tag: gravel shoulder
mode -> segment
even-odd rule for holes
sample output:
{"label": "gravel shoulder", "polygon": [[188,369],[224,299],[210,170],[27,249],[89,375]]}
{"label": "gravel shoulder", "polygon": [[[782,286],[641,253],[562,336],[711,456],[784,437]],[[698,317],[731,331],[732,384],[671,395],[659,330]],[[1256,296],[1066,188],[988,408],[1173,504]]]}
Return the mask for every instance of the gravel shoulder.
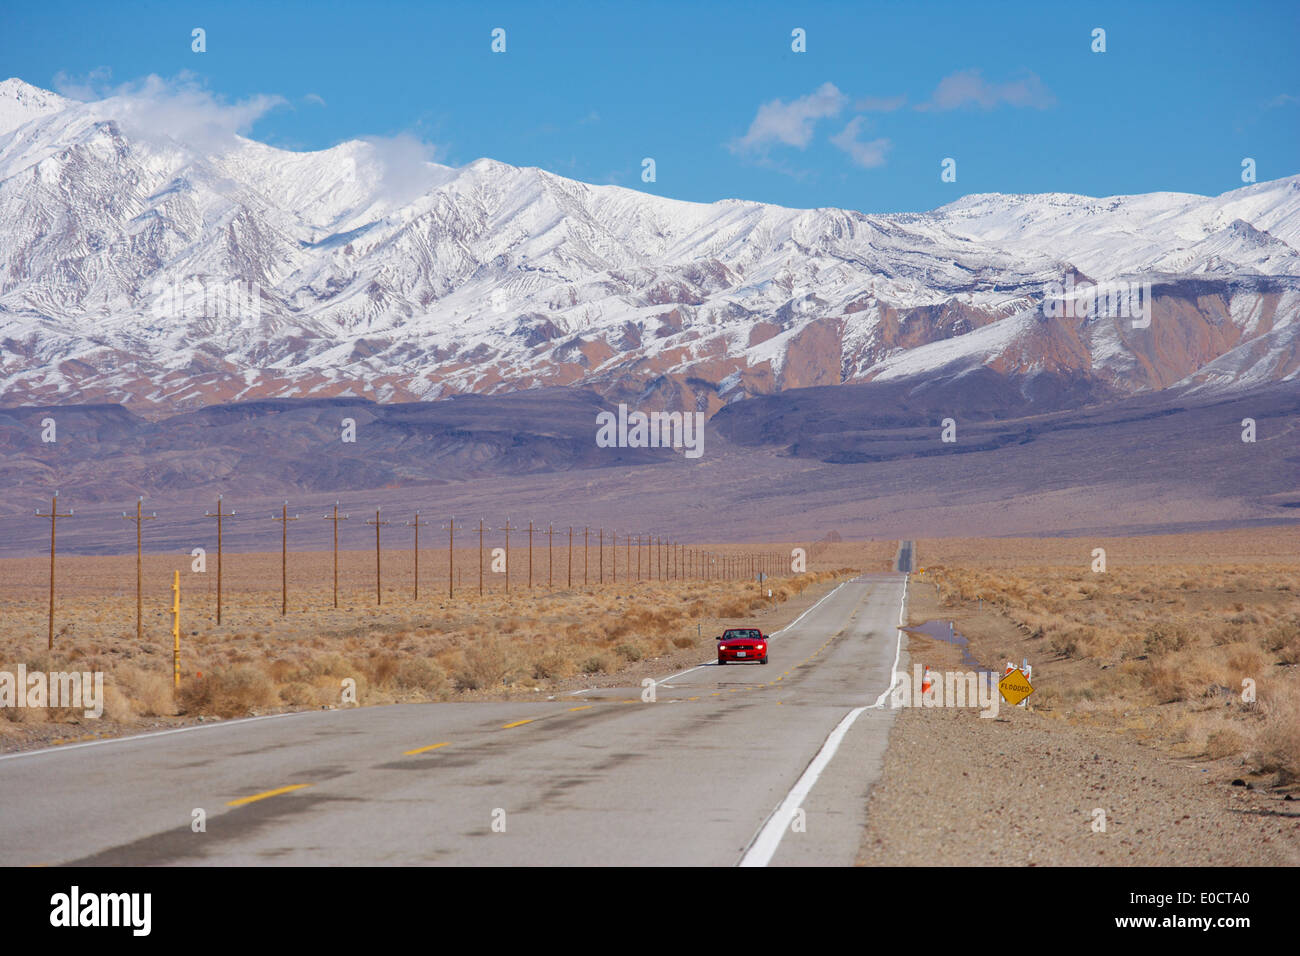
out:
{"label": "gravel shoulder", "polygon": [[[1003,703],[996,718],[982,718],[975,708],[902,708],[892,731],[880,783],[872,790],[858,861],[860,865],[985,865],[1292,866],[1300,864],[1300,795],[1232,784],[1233,768],[1225,762],[1182,758],[1102,728]],[[960,649],[949,643],[909,633],[907,658],[938,670],[962,670]],[[946,617],[927,588],[914,587],[909,594],[909,623]],[[994,665],[993,647],[1007,648],[1007,634],[981,641],[976,632],[972,627],[970,651],[980,661]],[[1050,673],[1034,681],[1050,682]]]}

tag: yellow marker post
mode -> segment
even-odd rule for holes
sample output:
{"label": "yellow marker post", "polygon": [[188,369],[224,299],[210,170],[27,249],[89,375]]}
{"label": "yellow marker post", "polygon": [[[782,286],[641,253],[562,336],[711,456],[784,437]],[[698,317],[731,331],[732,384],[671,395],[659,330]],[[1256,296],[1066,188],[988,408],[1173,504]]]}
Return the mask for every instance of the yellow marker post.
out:
{"label": "yellow marker post", "polygon": [[180,595],[179,570],[174,570],[172,589],[173,593],[173,603],[172,607],[173,621],[172,633],[174,640],[174,690],[180,690],[180,668],[179,664],[180,646]]}

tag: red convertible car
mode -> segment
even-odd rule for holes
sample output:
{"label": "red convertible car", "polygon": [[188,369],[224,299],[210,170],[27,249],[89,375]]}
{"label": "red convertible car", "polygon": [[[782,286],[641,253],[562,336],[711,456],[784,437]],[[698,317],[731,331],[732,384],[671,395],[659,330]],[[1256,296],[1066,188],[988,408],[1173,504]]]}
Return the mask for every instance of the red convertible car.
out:
{"label": "red convertible car", "polygon": [[758,628],[735,628],[727,630],[717,638],[718,665],[739,661],[756,661],[761,664],[768,664],[767,637]]}

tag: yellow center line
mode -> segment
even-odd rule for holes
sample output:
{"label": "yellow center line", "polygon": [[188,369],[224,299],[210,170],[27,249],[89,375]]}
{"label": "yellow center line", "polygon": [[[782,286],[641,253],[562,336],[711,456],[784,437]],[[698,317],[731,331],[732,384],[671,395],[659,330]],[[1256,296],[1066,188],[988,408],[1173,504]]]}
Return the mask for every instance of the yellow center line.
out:
{"label": "yellow center line", "polygon": [[525,719],[503,725],[501,729],[510,729],[521,726],[534,721],[536,718],[528,718],[530,719]]}
{"label": "yellow center line", "polygon": [[590,709],[593,705],[582,705],[573,707],[567,709],[571,712],[576,711],[581,711],[586,709]]}
{"label": "yellow center line", "polygon": [[449,742],[442,742],[410,750],[404,752],[404,755],[415,755],[438,749],[449,745]]}
{"label": "yellow center line", "polygon": [[225,805],[232,807],[245,805],[256,801],[294,791],[310,786],[309,784],[296,784],[266,791],[246,797],[240,798],[229,802]]}

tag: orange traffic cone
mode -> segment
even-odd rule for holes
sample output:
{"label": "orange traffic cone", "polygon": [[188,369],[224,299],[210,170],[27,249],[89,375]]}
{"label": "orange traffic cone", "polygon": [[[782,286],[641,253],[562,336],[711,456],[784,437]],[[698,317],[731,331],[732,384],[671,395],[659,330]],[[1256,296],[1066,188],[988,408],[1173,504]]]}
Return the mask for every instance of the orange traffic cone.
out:
{"label": "orange traffic cone", "polygon": [[922,679],[921,692],[923,694],[929,693],[932,687],[931,668],[926,664]]}

